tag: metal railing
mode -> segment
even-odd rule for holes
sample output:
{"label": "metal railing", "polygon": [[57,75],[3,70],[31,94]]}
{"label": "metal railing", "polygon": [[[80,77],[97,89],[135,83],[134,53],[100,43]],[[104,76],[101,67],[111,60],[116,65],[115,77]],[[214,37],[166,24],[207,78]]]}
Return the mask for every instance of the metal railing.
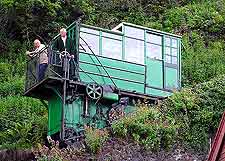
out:
{"label": "metal railing", "polygon": [[[75,63],[74,66],[76,67],[76,62],[72,60],[72,58],[67,57],[69,54],[69,53],[64,51],[62,52],[57,51],[53,50],[49,47],[44,49],[46,50],[47,48],[48,54],[48,66],[44,74],[44,78],[43,78],[40,80],[38,80],[39,66],[39,60],[41,52],[43,52],[43,50],[37,53],[27,61],[26,78],[25,87],[25,91],[26,91],[33,87],[37,84],[49,77],[54,77],[61,78],[65,77],[65,68],[67,68],[67,73],[69,73],[69,68],[68,66],[73,63]],[[68,63],[66,64],[63,60],[65,59],[65,55],[68,55],[66,56]],[[77,69],[75,69],[75,73],[77,70]],[[69,75],[68,78],[69,80]]]}

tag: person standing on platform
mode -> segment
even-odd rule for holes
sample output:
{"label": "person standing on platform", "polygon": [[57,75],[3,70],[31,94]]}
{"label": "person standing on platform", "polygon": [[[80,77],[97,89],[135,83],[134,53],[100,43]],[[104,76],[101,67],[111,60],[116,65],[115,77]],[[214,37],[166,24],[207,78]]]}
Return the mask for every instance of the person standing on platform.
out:
{"label": "person standing on platform", "polygon": [[55,50],[61,52],[65,51],[69,53],[69,57],[74,60],[72,62],[72,59],[69,63],[70,65],[69,75],[69,79],[76,80],[77,80],[75,65],[75,64],[77,61],[77,56],[75,54],[75,41],[70,38],[67,36],[67,32],[65,28],[61,28],[63,29],[60,29],[60,35],[55,41],[53,44],[53,50]]}
{"label": "person standing on platform", "polygon": [[32,58],[37,57],[39,57],[38,68],[38,81],[42,81],[40,80],[44,79],[45,73],[48,66],[48,54],[47,49],[46,49],[44,44],[41,44],[40,40],[36,39],[34,42],[34,51],[30,52],[31,51],[27,51],[26,54],[27,55]]}

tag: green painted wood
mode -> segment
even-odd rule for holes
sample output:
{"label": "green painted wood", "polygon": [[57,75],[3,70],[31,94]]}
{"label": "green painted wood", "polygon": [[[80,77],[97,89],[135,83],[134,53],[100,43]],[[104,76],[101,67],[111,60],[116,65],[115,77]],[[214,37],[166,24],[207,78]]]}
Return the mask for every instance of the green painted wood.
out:
{"label": "green painted wood", "polygon": [[61,127],[61,113],[62,103],[61,99],[57,95],[53,95],[48,101],[48,135],[51,135],[56,133],[60,131]]}
{"label": "green painted wood", "polygon": [[80,68],[82,68],[82,70],[93,73],[105,75],[107,78],[107,73],[104,71],[106,70],[109,74],[111,77],[116,77],[122,79],[127,79],[131,81],[136,81],[142,83],[143,83],[145,78],[144,74],[144,70],[142,74],[136,73],[131,73],[132,71],[131,72],[127,71],[122,71],[118,69],[112,69],[108,67],[105,67],[105,70],[104,69],[102,66],[97,66],[93,64],[92,66],[92,64],[80,63]]}
{"label": "green painted wood", "polygon": [[147,84],[150,86],[161,88],[163,88],[163,65],[162,61],[156,60],[154,60],[149,58],[146,60],[147,66]]}
{"label": "green painted wood", "polygon": [[177,41],[179,42],[178,47],[179,47],[178,60],[178,66],[179,64],[178,71],[178,75],[179,79],[178,82],[179,80],[178,84],[180,89],[181,87],[181,73],[182,75],[181,70],[181,47],[182,49],[181,44],[181,40]]}
{"label": "green painted wood", "polygon": [[[128,62],[120,60],[113,59],[104,57],[98,56],[99,59],[103,65],[106,65],[117,68],[128,70],[136,72],[138,72],[142,73],[144,70],[144,65],[140,64],[136,64],[131,62]],[[98,61],[94,55],[92,54],[87,54],[80,52],[80,61],[86,61],[91,63],[95,63],[100,65]]]}
{"label": "green painted wood", "polygon": [[83,125],[83,121],[81,115],[83,112],[83,102],[82,98],[80,98],[76,100],[71,104],[66,104],[65,109],[65,121],[66,127],[75,127],[73,128],[78,129],[77,125]]}
{"label": "green painted wood", "polygon": [[163,79],[162,77],[163,81],[163,88],[165,88],[165,80],[166,82],[165,77],[165,56],[166,58],[165,53],[165,35],[163,35],[162,38],[162,52],[163,50],[162,54],[163,52],[162,57],[162,70],[163,74],[162,72]]}
{"label": "green painted wood", "polygon": [[176,89],[178,86],[178,79],[177,75],[178,77],[177,69],[173,68],[166,67],[165,78],[166,76],[166,88],[172,89]]}
{"label": "green painted wood", "polygon": [[[81,53],[80,56],[80,67],[82,70],[80,71],[80,75],[81,81],[86,82],[93,82],[93,80],[98,83],[104,85],[110,84],[113,85],[112,81],[110,79],[105,71],[106,70],[112,78],[113,80],[120,89],[130,90],[140,92],[144,92],[145,70],[145,66],[143,65],[135,64],[123,61],[101,57],[97,56],[101,62],[104,67],[105,65],[105,70],[104,69],[100,64],[96,58],[95,56],[87,54]],[[86,74],[83,72],[85,70]],[[92,64],[87,64],[90,63]],[[97,64],[98,66],[95,65]]]}
{"label": "green painted wood", "polygon": [[[125,81],[116,79],[113,79],[117,86],[118,87],[121,89],[129,91],[134,91],[142,93],[144,92],[144,84],[139,84]],[[106,84],[107,85],[113,85],[112,81],[108,78],[104,78],[99,76],[97,76],[93,74],[87,74],[90,76],[86,76],[88,75],[86,74],[82,72],[81,71],[80,76],[81,81],[84,81],[88,83],[88,82],[90,83],[97,82],[98,84],[102,84],[102,85]]]}
{"label": "green painted wood", "polygon": [[150,95],[157,96],[166,97],[171,95],[173,93],[165,91],[151,88],[148,88],[147,86],[146,91],[146,92],[150,94]]}

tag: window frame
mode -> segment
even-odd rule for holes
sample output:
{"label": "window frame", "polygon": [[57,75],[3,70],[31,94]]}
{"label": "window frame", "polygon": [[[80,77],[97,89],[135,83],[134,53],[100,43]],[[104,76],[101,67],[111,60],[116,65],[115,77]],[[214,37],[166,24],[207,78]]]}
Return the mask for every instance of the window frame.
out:
{"label": "window frame", "polygon": [[[123,55],[122,51],[123,53],[123,36],[119,35],[116,36],[121,36],[121,38],[120,39],[109,37],[111,36],[104,36],[102,31],[101,40],[101,50],[102,54],[101,55],[106,57],[115,59],[122,60]],[[103,50],[104,46],[103,48],[104,38],[110,40],[117,41],[121,43],[120,46],[121,44],[120,48],[121,46],[120,57],[121,58],[118,58],[112,57],[108,55],[103,53]],[[109,34],[113,34],[111,33],[109,33],[105,32],[105,33]]]}
{"label": "window frame", "polygon": [[[162,48],[164,48],[163,44],[164,46],[163,37],[165,35],[162,34],[153,32],[146,30],[146,36],[145,40],[146,46],[145,44],[146,50],[145,48],[146,52],[146,58],[153,59],[154,60],[163,61],[164,57],[163,54],[164,56],[164,49]],[[151,53],[150,51],[149,55],[147,49],[147,44],[151,44],[154,45],[162,47],[161,48],[161,54],[160,58],[152,58],[151,56],[147,56],[152,54]],[[161,44],[157,44],[157,43],[150,42],[147,40],[147,36],[148,34],[157,35],[155,36],[160,36],[161,38]]]}
{"label": "window frame", "polygon": [[[177,68],[179,65],[178,54],[179,56],[179,46],[178,41],[179,43],[178,39],[170,36],[165,36],[165,40],[164,43],[165,41],[164,48],[165,46],[164,55],[164,59],[166,66],[175,67]],[[176,47],[173,47],[172,40],[175,39],[176,41]],[[173,54],[172,50],[175,49],[176,49],[176,56],[174,55]],[[169,37],[170,41],[170,43],[168,46],[166,42]],[[167,62],[167,61],[166,57],[169,56],[170,58],[170,62]],[[168,51],[170,51],[168,55],[166,50],[167,48],[171,49]],[[175,59],[177,60],[175,64],[173,61],[173,58],[177,58]]]}

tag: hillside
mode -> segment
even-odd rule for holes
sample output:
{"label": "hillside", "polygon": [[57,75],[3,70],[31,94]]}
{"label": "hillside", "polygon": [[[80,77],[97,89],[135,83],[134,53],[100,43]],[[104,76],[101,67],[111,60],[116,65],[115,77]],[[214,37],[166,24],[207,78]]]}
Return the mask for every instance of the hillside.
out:
{"label": "hillside", "polygon": [[[47,110],[40,101],[23,96],[26,64],[25,50],[32,48],[32,43],[35,38],[40,38],[43,42],[47,43],[53,38],[57,31],[62,26],[67,26],[73,22],[78,16],[83,15],[82,23],[110,29],[124,21],[160,30],[177,34],[182,36],[183,47],[182,52],[182,86],[184,89],[180,92],[175,92],[174,95],[158,105],[150,108],[145,108],[146,105],[141,105],[140,111],[131,117],[125,118],[113,125],[113,131],[115,136],[128,138],[153,151],[157,151],[163,149],[170,149],[176,144],[181,144],[183,148],[195,151],[196,153],[201,152],[206,155],[209,148],[209,140],[213,138],[221,116],[225,108],[225,42],[225,0],[200,1],[176,0],[170,1],[164,0],[160,1],[112,0],[114,1],[78,0],[71,1],[69,0],[62,1],[44,0],[35,1],[31,0],[1,0],[0,5],[0,21],[2,25],[0,27],[0,149],[29,149],[33,146],[43,144],[47,129]],[[157,120],[154,124],[153,117]]]}

